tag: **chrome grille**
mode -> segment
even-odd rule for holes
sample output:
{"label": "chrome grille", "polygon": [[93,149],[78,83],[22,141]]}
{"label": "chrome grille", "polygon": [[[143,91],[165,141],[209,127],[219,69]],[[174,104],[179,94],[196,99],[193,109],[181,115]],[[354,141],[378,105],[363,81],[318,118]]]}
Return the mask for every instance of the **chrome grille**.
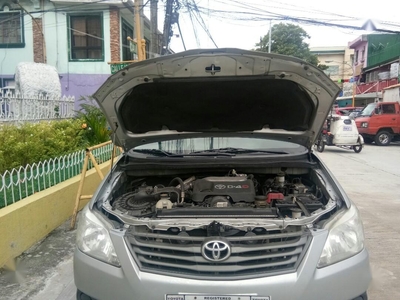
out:
{"label": "chrome grille", "polygon": [[[277,231],[269,232],[265,231],[259,234],[246,235],[246,232],[237,231],[234,236],[208,236],[207,231],[200,229],[186,232],[183,236],[169,231],[153,231],[144,226],[131,226],[126,235],[126,240],[137,263],[142,271],[189,278],[231,279],[248,278],[275,275],[292,272],[296,270],[311,240],[311,235],[307,229],[300,227],[293,228],[289,231]],[[225,240],[231,247],[231,256],[224,261],[214,262],[205,259],[201,253],[201,246],[206,240]]]}

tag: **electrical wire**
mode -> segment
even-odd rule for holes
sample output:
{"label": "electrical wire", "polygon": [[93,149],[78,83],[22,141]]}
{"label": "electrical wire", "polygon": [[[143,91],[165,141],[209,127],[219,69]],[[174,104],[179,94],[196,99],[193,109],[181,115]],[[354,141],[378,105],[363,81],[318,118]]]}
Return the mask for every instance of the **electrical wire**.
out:
{"label": "electrical wire", "polygon": [[200,13],[194,0],[192,0],[194,6],[195,16],[197,20],[208,36],[213,43],[216,48],[218,48],[218,47],[211,35],[211,34],[208,29]]}
{"label": "electrical wire", "polygon": [[200,47],[200,44],[197,32],[196,27],[194,24],[191,10],[189,10],[189,17],[192,24],[192,27],[196,41],[197,45],[197,47]]}
{"label": "electrical wire", "polygon": [[[313,26],[320,26],[336,28],[339,30],[351,30],[346,34],[354,34],[354,31],[363,31],[361,27],[345,24],[332,23],[333,20],[344,22],[355,21],[360,21],[360,19],[340,14],[331,13],[313,9],[309,11],[337,17],[342,17],[347,19],[329,19],[328,22],[324,19],[291,16],[264,9],[263,5],[256,6],[236,0],[213,0],[214,3],[222,4],[226,7],[230,7],[230,10],[216,9],[199,5],[193,0],[181,1],[188,14],[191,22],[197,45],[200,48],[200,41],[196,26],[195,21],[199,24],[216,47],[217,46],[202,16],[203,15],[230,21],[231,22],[239,22],[246,21],[246,26],[252,25],[247,21],[252,21],[255,25],[253,26],[260,26],[255,23],[274,21],[288,21]],[[82,8],[83,6],[92,4],[105,2],[108,0],[100,0],[90,3],[83,3],[44,10],[31,12],[31,14],[42,14],[43,17],[48,12],[63,13],[70,13],[72,8]],[[400,23],[386,21],[381,24],[395,28],[400,27]],[[0,25],[5,22],[8,22],[14,18],[19,18],[26,15],[21,13],[16,16],[0,21]],[[396,33],[400,33],[399,31],[384,29],[376,29],[375,32]],[[291,4],[284,3],[279,1],[271,1],[280,4],[298,8],[302,7]],[[58,24],[47,23],[45,28],[53,28]],[[93,12],[93,8],[89,9],[80,9],[76,12],[85,12],[89,11]],[[124,7],[118,7],[119,10],[128,9],[134,5],[129,5]],[[32,23],[32,19],[30,22],[25,22],[25,29],[30,28],[28,25]],[[141,10],[149,4],[149,0],[145,4],[141,6]],[[238,8],[243,11],[234,11],[233,8]],[[93,37],[104,40],[104,38],[92,36]],[[275,9],[285,9],[274,6]],[[162,9],[163,5],[160,5],[158,9]],[[66,25],[59,22],[58,25]],[[304,11],[299,9],[296,11]],[[68,30],[72,30],[69,26]],[[14,29],[19,31],[19,28]],[[268,7],[271,8],[270,4]],[[83,33],[89,35],[91,34]]]}

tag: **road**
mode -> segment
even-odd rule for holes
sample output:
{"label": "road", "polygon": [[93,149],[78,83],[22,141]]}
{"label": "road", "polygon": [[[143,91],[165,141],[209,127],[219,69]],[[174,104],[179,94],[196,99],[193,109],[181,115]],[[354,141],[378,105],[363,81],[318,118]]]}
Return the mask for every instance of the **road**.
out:
{"label": "road", "polygon": [[[360,210],[364,223],[366,239],[366,245],[370,253],[371,267],[373,271],[373,281],[369,290],[369,299],[376,300],[400,300],[400,222],[396,223],[400,214],[400,144],[393,144],[388,147],[380,147],[373,145],[367,145],[360,154],[334,147],[327,147],[323,153],[318,154],[340,182],[347,193],[356,203]],[[1,299],[10,300],[20,299],[25,300],[75,300],[75,287],[73,282],[72,263],[72,257],[74,246],[75,231],[68,231],[68,222],[56,230],[45,240],[32,248],[20,257],[19,270],[17,278],[14,273],[2,271],[0,275]],[[15,283],[10,283],[12,278]]]}

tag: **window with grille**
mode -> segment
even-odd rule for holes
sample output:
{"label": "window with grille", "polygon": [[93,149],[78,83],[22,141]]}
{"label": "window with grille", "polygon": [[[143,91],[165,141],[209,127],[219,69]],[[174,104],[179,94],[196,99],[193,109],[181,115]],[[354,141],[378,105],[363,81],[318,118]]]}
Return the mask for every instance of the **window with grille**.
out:
{"label": "window with grille", "polygon": [[130,50],[130,43],[128,40],[128,35],[131,39],[132,38],[134,37],[133,33],[133,29],[127,22],[123,21],[122,24],[122,33],[121,31],[122,37],[122,60],[125,61],[133,60],[134,59],[134,55]]}
{"label": "window with grille", "polygon": [[24,40],[23,25],[23,16],[21,11],[11,11],[7,12],[0,12],[0,48],[20,48],[25,46]]}
{"label": "window with grille", "polygon": [[104,60],[103,31],[102,21],[103,17],[102,14],[95,14],[91,15],[69,15],[70,33],[70,60],[97,60],[102,61]]}

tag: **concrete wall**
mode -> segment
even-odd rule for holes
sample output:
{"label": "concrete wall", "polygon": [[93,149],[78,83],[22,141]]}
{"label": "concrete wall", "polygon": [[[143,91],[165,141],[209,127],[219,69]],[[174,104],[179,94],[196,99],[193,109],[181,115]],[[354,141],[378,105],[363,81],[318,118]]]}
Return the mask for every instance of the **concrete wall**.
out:
{"label": "concrete wall", "polygon": [[[111,75],[107,74],[61,74],[61,81],[60,79],[61,86],[61,91],[62,95],[75,96],[75,110],[78,110],[80,105],[79,100],[81,96],[91,96],[107,79]],[[109,70],[111,68],[108,66]]]}
{"label": "concrete wall", "polygon": [[[0,267],[11,261],[39,241],[44,238],[51,232],[71,217],[74,207],[81,176],[79,175],[55,186],[33,195],[0,210]],[[94,169],[88,171],[84,184],[83,191],[83,195],[89,195],[93,194],[101,181],[99,176]],[[110,170],[110,161],[99,165],[104,175]],[[87,200],[81,200],[79,210],[89,201]]]}

